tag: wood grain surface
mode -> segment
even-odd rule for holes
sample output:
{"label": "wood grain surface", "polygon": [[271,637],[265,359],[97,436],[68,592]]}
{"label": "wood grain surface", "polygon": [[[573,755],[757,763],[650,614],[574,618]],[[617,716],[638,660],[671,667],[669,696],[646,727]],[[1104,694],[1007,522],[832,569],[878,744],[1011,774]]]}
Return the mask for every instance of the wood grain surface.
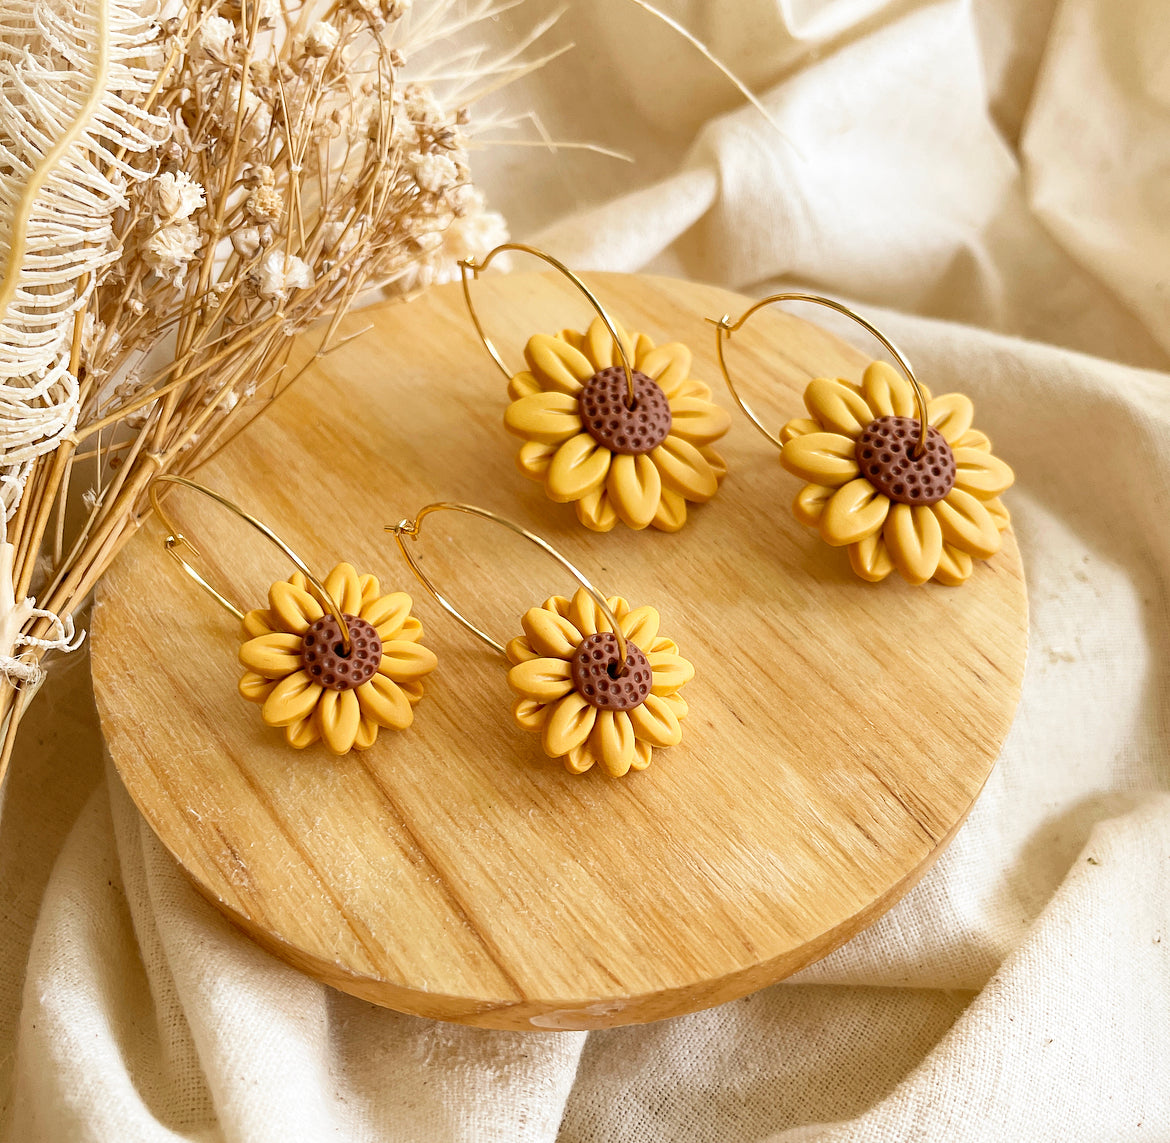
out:
{"label": "wood grain surface", "polygon": [[[408,732],[383,731],[372,751],[334,759],[319,746],[298,754],[236,694],[238,626],[163,553],[159,522],[150,520],[106,577],[94,615],[92,668],[103,728],[118,771],[145,818],[204,894],[275,955],[336,988],[407,1013],[505,1029],[578,1029],[654,1020],[726,1001],[777,981],[833,949],[888,909],[922,874],[959,827],[990,772],[1017,705],[1026,649],[1026,594],[1014,537],[960,589],[856,581],[844,556],[795,523],[788,507],[798,485],[742,415],[720,447],[731,466],[723,491],[678,533],[589,533],[512,467],[516,443],[502,431],[506,384],[475,338],[456,284],[411,303],[350,315],[346,327],[367,332],[313,366],[267,414],[203,469],[199,477],[269,523],[322,575],[343,558],[412,594],[440,663]],[[415,585],[383,526],[440,499],[466,500],[501,512],[552,541],[605,591],[658,607],[666,633],[697,666],[683,743],[624,779],[568,774],[511,722],[505,663],[472,638]],[[503,640],[519,633],[521,611],[574,584],[533,546],[485,521],[445,513],[428,521],[419,557],[470,615]],[[822,329],[772,310],[735,338],[729,353],[750,397],[779,424],[800,412],[802,387],[813,374],[858,378],[868,358]],[[702,317],[741,312],[746,300],[714,288],[646,276],[588,276],[619,321],[658,340],[685,340],[720,402],[731,406],[714,364],[714,333]],[[204,567],[244,606],[263,606],[267,584],[290,573],[275,550],[212,502],[180,488],[167,497],[171,511],[204,554]],[[487,328],[516,363],[528,334],[588,323],[587,306],[555,279],[535,274],[488,278],[477,286]]]}

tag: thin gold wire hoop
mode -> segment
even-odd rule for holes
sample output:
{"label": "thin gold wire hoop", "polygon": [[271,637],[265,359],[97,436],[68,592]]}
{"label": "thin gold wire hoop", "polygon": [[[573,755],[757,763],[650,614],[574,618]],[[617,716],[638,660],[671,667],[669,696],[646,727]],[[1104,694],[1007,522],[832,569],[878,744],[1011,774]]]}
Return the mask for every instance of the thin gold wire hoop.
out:
{"label": "thin gold wire hoop", "polygon": [[351,646],[349,629],[340,607],[318,578],[289,546],[266,525],[233,502],[213,490],[186,477],[172,474],[162,474],[154,477],[147,488],[153,509],[167,530],[164,547],[194,581],[237,619],[244,620],[245,613],[210,584],[177,550],[182,546],[186,546],[195,557],[201,556],[198,548],[178,530],[161,505],[158,484],[173,483],[201,493],[224,507],[258,531],[281,551],[307,579],[321,603],[340,626],[344,650],[348,652]]}
{"label": "thin gold wire hoop", "polygon": [[622,675],[627,669],[627,642],[619,623],[604,597],[576,567],[542,538],[511,521],[488,510],[472,505],[454,502],[437,502],[424,506],[413,519],[404,519],[396,525],[386,525],[384,530],[394,533],[398,547],[414,575],[439,605],[479,639],[498,653],[507,656],[506,647],[469,620],[443,595],[420,567],[406,545],[406,537],[416,542],[420,536],[422,522],[426,516],[437,511],[446,510],[472,515],[502,526],[534,544],[570,573],[592,598],[608,622],[618,642],[619,658],[622,664]]}
{"label": "thin gold wire hoop", "polygon": [[778,302],[799,301],[821,305],[832,309],[851,319],[873,336],[892,356],[912,386],[919,415],[920,431],[914,454],[917,458],[925,454],[929,427],[926,397],[910,363],[903,353],[879,330],[865,318],[843,303],[824,296],[801,292],[784,292],[768,296],[752,305],[733,324],[728,313],[719,319],[705,319],[716,327],[718,361],[726,383],[735,401],[760,432],[779,449],[783,449],[783,440],[768,430],[751,407],[738,392],[725,361],[724,343],[748,321],[758,310]]}
{"label": "thin gold wire hoop", "polygon": [[473,324],[485,348],[504,376],[510,379],[513,375],[485,331],[472,300],[470,286],[471,281],[476,280],[498,254],[508,251],[525,253],[544,261],[568,279],[587,299],[610,333],[621,359],[628,390],[627,405],[633,409],[635,400],[635,387],[632,364],[614,323],[593,291],[566,265],[551,255],[537,248],[521,243],[506,243],[494,247],[480,262],[473,258],[459,260],[464,297]]}

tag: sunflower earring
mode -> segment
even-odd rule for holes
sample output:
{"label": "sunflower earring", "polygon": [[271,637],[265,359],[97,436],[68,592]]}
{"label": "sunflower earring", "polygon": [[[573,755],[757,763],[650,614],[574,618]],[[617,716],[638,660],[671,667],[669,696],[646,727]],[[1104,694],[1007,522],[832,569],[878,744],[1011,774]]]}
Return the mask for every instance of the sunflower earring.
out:
{"label": "sunflower earring", "polygon": [[[658,611],[647,606],[633,608],[621,597],[606,598],[563,556],[540,537],[487,510],[470,505],[444,502],[426,505],[415,517],[387,527],[415,576],[440,605],[474,635],[510,663],[508,683],[517,696],[512,713],[519,728],[541,736],[543,751],[577,775],[597,765],[614,778],[649,766],[654,748],[677,746],[682,737],[681,722],[689,710],[679,691],[694,675],[694,669],[670,639],[660,636]],[[571,598],[553,596],[521,617],[522,634],[503,645],[467,619],[437,588],[416,561],[406,541],[418,542],[425,517],[442,510],[469,514],[500,525],[525,538],[559,563],[581,586]]]}
{"label": "sunflower earring", "polygon": [[[964,394],[952,393],[932,399],[901,352],[875,326],[843,304],[819,295],[792,292],[773,295],[753,304],[734,324],[728,314],[715,321],[719,364],[733,398],[759,431],[780,450],[780,461],[788,471],[808,482],[796,495],[792,512],[801,523],[818,530],[827,544],[847,548],[852,569],[861,578],[875,583],[896,570],[912,585],[932,580],[954,587],[967,581],[976,561],[994,557],[1011,518],[998,496],[1014,482],[1012,468],[992,454],[988,436],[972,427],[974,405]],[[816,378],[808,384],[803,398],[810,416],[789,421],[777,436],[770,432],[737,391],[725,361],[724,343],[760,309],[780,301],[804,301],[832,308],[861,325],[892,354],[904,377],[883,361],[871,362],[860,385],[840,379]]]}
{"label": "sunflower earring", "polygon": [[[464,294],[470,316],[484,347],[508,381],[509,406],[505,415],[505,428],[523,441],[516,462],[523,475],[543,483],[548,497],[558,503],[573,503],[579,521],[592,531],[609,532],[619,521],[631,528],[677,532],[686,522],[688,502],[703,503],[715,496],[727,467],[712,445],[731,427],[728,413],[713,402],[710,388],[690,375],[692,352],[680,342],[658,346],[644,333],[624,331],[614,323],[592,291],[564,263],[533,247],[515,243],[499,245],[480,260],[460,261]],[[472,302],[470,284],[503,251],[521,251],[547,262],[582,292],[598,315],[585,333],[570,329],[530,337],[523,352],[528,369],[513,373],[486,334]]]}
{"label": "sunflower earring", "polygon": [[[403,730],[412,724],[414,707],[423,695],[422,679],[438,665],[435,654],[421,644],[423,625],[411,615],[412,599],[403,592],[383,593],[374,575],[359,575],[349,563],[340,563],[321,582],[290,547],[265,525],[222,495],[183,476],[159,475],[149,488],[151,503],[167,531],[164,547],[194,581],[241,622],[239,662],[244,668],[237,690],[245,700],[261,705],[261,719],[269,726],[283,728],[287,743],[300,750],[320,741],[336,756],[372,747],[381,728]],[[243,611],[214,588],[178,551],[183,545],[198,556],[197,548],[176,529],[160,505],[159,484],[174,483],[206,495],[260,532],[292,562],[298,571],[268,588],[268,607]]]}

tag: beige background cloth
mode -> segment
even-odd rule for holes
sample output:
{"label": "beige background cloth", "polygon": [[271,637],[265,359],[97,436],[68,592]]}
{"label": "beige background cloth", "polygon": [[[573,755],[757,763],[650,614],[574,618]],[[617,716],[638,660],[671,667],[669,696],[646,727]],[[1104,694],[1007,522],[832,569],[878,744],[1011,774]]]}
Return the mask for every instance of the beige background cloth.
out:
{"label": "beige background cloth", "polygon": [[[783,279],[851,298],[876,314],[937,391],[962,388],[1019,479],[1009,498],[1028,571],[1032,641],[1021,707],[997,768],[965,828],[923,883],[873,928],[795,979],[715,1010],[659,1024],[587,1035],[491,1033],[406,1018],[325,989],[259,951],[194,895],[102,761],[83,655],[58,669],[25,729],[2,811],[1,1050],[6,1136],[15,1141],[401,1141],[826,1143],[830,1140],[1170,1140],[1170,663],[1166,582],[1170,548],[1170,15],[1166,0],[940,0],[747,0],[667,5],[763,95],[783,138],[680,41],[623,0],[574,6],[563,27],[578,49],[507,97],[536,107],[553,136],[616,144],[639,157],[634,167],[583,154],[490,150],[482,176],[520,235],[536,234],[577,266],[677,273],[755,293]],[[543,9],[533,0],[495,30],[504,40]]]}

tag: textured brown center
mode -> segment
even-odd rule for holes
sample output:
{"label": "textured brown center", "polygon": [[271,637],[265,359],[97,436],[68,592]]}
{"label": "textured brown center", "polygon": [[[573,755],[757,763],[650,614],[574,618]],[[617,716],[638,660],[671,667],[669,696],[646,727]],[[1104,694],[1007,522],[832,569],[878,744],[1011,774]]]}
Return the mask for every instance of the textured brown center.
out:
{"label": "textured brown center", "polygon": [[870,423],[856,440],[855,457],[863,476],[879,491],[893,501],[914,506],[932,505],[946,497],[955,482],[956,466],[952,450],[941,433],[934,427],[928,427],[925,453],[919,457],[915,455],[921,429],[920,422],[909,417],[884,416]]}
{"label": "textured brown center", "polygon": [[627,641],[626,674],[618,675],[621,666],[618,641],[613,633],[597,633],[589,636],[578,645],[571,658],[571,676],[575,690],[589,703],[598,709],[628,711],[641,705],[650,693],[652,685],[652,670],[643,652],[634,643]]}
{"label": "textured brown center", "polygon": [[633,455],[648,453],[661,444],[670,432],[673,417],[666,396],[654,380],[637,370],[633,371],[634,399],[632,407],[628,404],[629,389],[623,367],[610,367],[593,375],[585,385],[579,397],[579,411],[585,429],[601,445],[615,453]]}
{"label": "textured brown center", "polygon": [[327,688],[339,691],[353,689],[367,682],[377,672],[382,656],[382,642],[375,628],[369,622],[349,614],[344,615],[351,640],[350,652],[345,655],[341,628],[336,619],[328,614],[309,626],[303,639],[302,660],[304,667],[314,681]]}

